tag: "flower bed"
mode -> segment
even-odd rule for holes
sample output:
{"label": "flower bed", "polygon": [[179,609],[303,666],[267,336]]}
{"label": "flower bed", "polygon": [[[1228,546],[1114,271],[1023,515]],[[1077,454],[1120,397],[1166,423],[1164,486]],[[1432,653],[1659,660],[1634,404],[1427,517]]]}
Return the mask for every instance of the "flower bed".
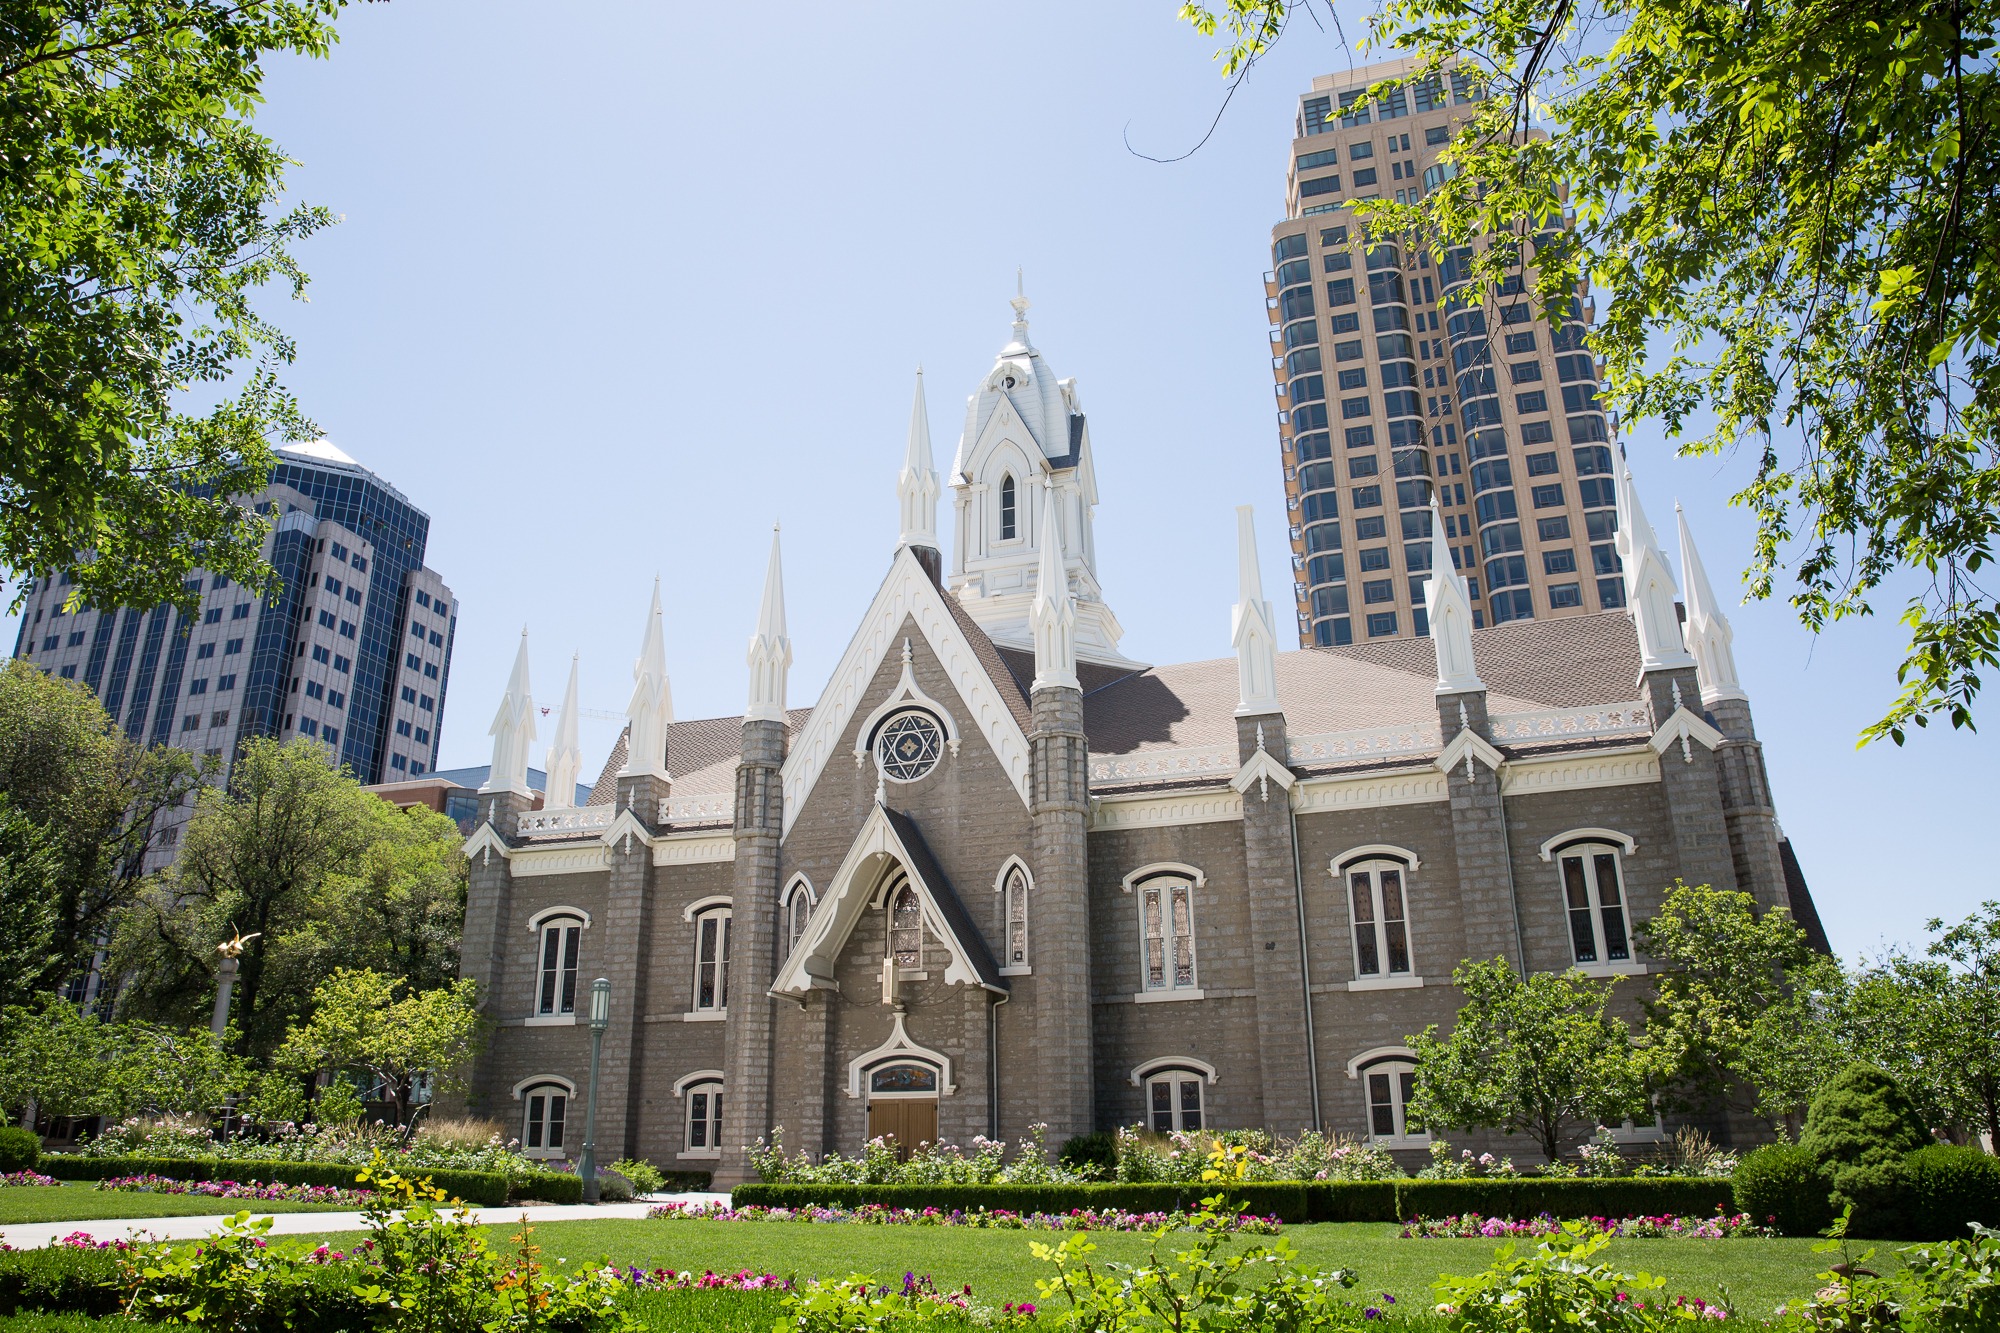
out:
{"label": "flower bed", "polygon": [[[1118,1209],[1076,1209],[1063,1213],[1016,1212],[1012,1210],[913,1208],[866,1204],[853,1208],[835,1206],[769,1207],[754,1205],[737,1208],[717,1203],[702,1204],[668,1203],[649,1209],[648,1218],[727,1221],[785,1221],[809,1223],[929,1226],[1008,1230],[1093,1231],[1149,1231],[1164,1227],[1187,1227],[1188,1214],[1167,1212],[1131,1212]],[[1243,1213],[1219,1218],[1222,1230],[1252,1234],[1276,1234],[1283,1225],[1278,1217]]]}
{"label": "flower bed", "polygon": [[[1617,1238],[1687,1238],[1708,1239],[1777,1236],[1777,1230],[1753,1223],[1747,1214],[1718,1214],[1710,1217],[1676,1216],[1593,1217],[1576,1220]],[[1558,1235],[1565,1225],[1547,1213],[1530,1219],[1486,1217],[1474,1212],[1437,1219],[1413,1218],[1404,1225],[1401,1238],[1480,1238],[1499,1239],[1522,1236],[1539,1237]]]}
{"label": "flower bed", "polygon": [[794,1288],[793,1280],[769,1273],[757,1274],[747,1268],[731,1274],[719,1274],[709,1269],[698,1275],[691,1271],[678,1271],[668,1268],[643,1269],[635,1266],[622,1269],[610,1265],[601,1271],[606,1278],[621,1282],[637,1291],[682,1290],[788,1291]]}
{"label": "flower bed", "polygon": [[58,1186],[62,1183],[51,1176],[40,1174],[32,1170],[20,1170],[0,1175],[0,1186],[22,1186],[31,1187]]}
{"label": "flower bed", "polygon": [[102,1191],[123,1191],[227,1199],[238,1199],[360,1206],[373,1194],[372,1190],[321,1185],[229,1180],[186,1180],[149,1173],[100,1180],[95,1188]]}

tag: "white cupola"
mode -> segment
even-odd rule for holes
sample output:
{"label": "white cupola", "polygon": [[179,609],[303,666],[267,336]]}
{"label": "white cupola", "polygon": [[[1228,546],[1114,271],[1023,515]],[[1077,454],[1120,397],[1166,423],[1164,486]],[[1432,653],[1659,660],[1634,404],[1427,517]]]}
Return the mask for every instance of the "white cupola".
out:
{"label": "white cupola", "polygon": [[955,547],[948,588],[996,644],[1027,650],[1035,644],[1030,618],[1046,524],[1056,521],[1076,607],[1076,656],[1083,661],[1132,665],[1117,651],[1123,630],[1104,600],[1095,570],[1093,512],[1098,501],[1087,424],[1074,379],[1058,380],[1030,342],[1026,314],[1030,302],[1016,290],[1012,336],[977,391],[971,394],[949,481],[955,498]]}

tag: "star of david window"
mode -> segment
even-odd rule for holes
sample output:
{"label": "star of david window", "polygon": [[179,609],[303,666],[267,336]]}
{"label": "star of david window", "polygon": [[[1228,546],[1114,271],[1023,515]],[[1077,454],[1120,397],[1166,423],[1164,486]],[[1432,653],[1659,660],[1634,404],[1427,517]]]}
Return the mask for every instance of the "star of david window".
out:
{"label": "star of david window", "polygon": [[912,710],[896,714],[887,721],[878,733],[877,754],[884,775],[891,780],[902,782],[914,781],[928,774],[937,764],[945,742],[943,731],[936,720],[926,712]]}

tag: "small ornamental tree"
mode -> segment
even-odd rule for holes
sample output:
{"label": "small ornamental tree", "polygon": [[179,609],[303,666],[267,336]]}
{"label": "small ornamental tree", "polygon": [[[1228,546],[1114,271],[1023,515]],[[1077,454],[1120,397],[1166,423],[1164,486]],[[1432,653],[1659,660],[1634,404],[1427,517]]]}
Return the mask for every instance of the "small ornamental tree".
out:
{"label": "small ornamental tree", "polygon": [[468,979],[425,992],[399,995],[406,983],[370,970],[338,969],[314,990],[312,1019],[291,1031],[273,1061],[279,1068],[301,1073],[355,1070],[369,1074],[392,1109],[397,1124],[406,1124],[422,1082],[428,1081],[433,1089],[457,1085],[459,1068],[476,1052],[481,1034],[480,1019],[474,1007],[475,984]]}
{"label": "small ornamental tree", "polygon": [[1896,1235],[1902,1224],[1905,1155],[1933,1141],[1915,1106],[1893,1076],[1876,1066],[1856,1061],[1836,1075],[1814,1097],[1799,1144],[1830,1177],[1834,1210],[1853,1205],[1857,1214],[1852,1228],[1864,1235]]}
{"label": "small ornamental tree", "polygon": [[1440,1037],[1436,1024],[1409,1040],[1416,1059],[1415,1091],[1408,1110],[1412,1120],[1434,1126],[1497,1128],[1534,1137],[1551,1162],[1559,1158],[1563,1143],[1598,1124],[1612,1124],[1649,1115],[1644,1066],[1625,1023],[1605,1013],[1617,982],[1596,982],[1571,971],[1533,974],[1523,980],[1503,958],[1459,965],[1452,978],[1466,998],[1448,1037]]}

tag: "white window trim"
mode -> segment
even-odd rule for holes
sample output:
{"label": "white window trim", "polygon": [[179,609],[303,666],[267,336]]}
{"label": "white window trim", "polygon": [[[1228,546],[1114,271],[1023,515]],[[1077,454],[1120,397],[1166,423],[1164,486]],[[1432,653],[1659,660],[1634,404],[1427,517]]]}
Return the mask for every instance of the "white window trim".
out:
{"label": "white window trim", "polygon": [[567,905],[559,905],[541,909],[528,919],[527,930],[532,934],[538,934],[543,924],[556,917],[569,917],[577,919],[586,930],[592,926],[592,915],[584,909]]}
{"label": "white window trim", "polygon": [[699,1005],[701,961],[701,921],[714,916],[722,916],[727,924],[719,931],[718,942],[721,947],[715,965],[718,970],[718,993],[726,995],[730,962],[728,945],[733,943],[733,901],[728,896],[717,896],[697,901],[684,912],[684,918],[695,926],[692,941],[690,981],[690,1008],[683,1016],[683,1021],[692,1022],[727,1021],[727,1004],[704,1008]]}
{"label": "white window trim", "polygon": [[1127,874],[1121,881],[1122,891],[1132,893],[1142,881],[1161,876],[1176,876],[1188,879],[1197,889],[1205,886],[1205,873],[1198,868],[1184,863],[1172,862],[1156,862],[1141,867]]}
{"label": "white window trim", "polygon": [[911,1065],[929,1068],[938,1081],[939,1090],[927,1092],[881,1092],[866,1087],[864,1094],[868,1101],[910,1100],[915,1101],[937,1101],[944,1086],[943,1070],[933,1060],[904,1056],[876,1062],[865,1070],[865,1081],[871,1083],[873,1074],[879,1069],[899,1065]]}
{"label": "white window trim", "polygon": [[684,921],[692,923],[697,917],[719,907],[733,907],[733,899],[731,895],[713,895],[689,902],[684,908],[682,914]]}
{"label": "white window trim", "polygon": [[[1003,863],[994,882],[994,889],[1001,901],[1001,952],[1003,959],[1010,951],[1008,932],[1011,924],[1006,897],[1006,885],[1011,874],[1018,869],[1023,881],[1024,912],[1029,938],[1027,957],[1033,958],[1033,924],[1031,908],[1034,894],[1034,876],[1024,860],[1019,855],[1010,855]],[[1033,976],[1032,962],[1021,965],[1004,965],[998,970],[1001,976]]]}
{"label": "white window trim", "polygon": [[1553,862],[1557,853],[1576,843],[1597,843],[1610,844],[1622,849],[1625,855],[1630,856],[1636,852],[1636,842],[1630,835],[1611,829],[1593,827],[1574,828],[1543,841],[1539,848],[1540,859],[1546,862]]}
{"label": "white window trim", "polygon": [[1199,987],[1190,988],[1134,992],[1133,999],[1134,1004],[1143,1004],[1205,1000],[1205,991]]}
{"label": "white window trim", "polygon": [[[1646,964],[1638,959],[1629,883],[1625,878],[1623,862],[1616,844],[1583,838],[1567,841],[1548,858],[1557,871],[1557,889],[1563,916],[1564,938],[1571,957],[1570,970],[1591,978],[1606,978],[1646,975],[1649,969]],[[1572,935],[1566,885],[1562,877],[1561,858],[1573,851],[1583,858],[1590,901],[1589,913],[1598,959],[1592,962],[1577,961],[1574,956],[1575,942]],[[1603,910],[1595,866],[1585,853],[1593,849],[1611,852],[1617,860],[1615,872],[1619,878],[1620,907],[1625,923],[1627,959],[1610,961],[1608,943],[1604,933]]]}
{"label": "white window trim", "polygon": [[[577,1015],[573,1012],[565,1014],[532,1014],[523,1020],[523,1027],[555,1027],[574,1026],[577,1022]],[[538,967],[537,972],[537,985],[540,979]]]}
{"label": "white window trim", "polygon": [[1210,1116],[1205,1088],[1215,1082],[1213,1072],[1199,1062],[1187,1060],[1154,1061],[1146,1076],[1139,1080],[1142,1091],[1142,1123],[1152,1130],[1152,1086],[1164,1080],[1173,1091],[1170,1095],[1171,1112],[1176,1128],[1167,1132],[1181,1132],[1179,1125],[1182,1115],[1182,1109],[1178,1094],[1185,1075],[1194,1074],[1199,1104],[1198,1113],[1203,1131],[1210,1128]]}
{"label": "white window trim", "polygon": [[[936,775],[946,758],[958,756],[961,739],[954,717],[943,705],[922,691],[914,679],[911,641],[905,637],[902,644],[901,674],[897,684],[882,701],[861,723],[856,733],[856,745],[852,753],[858,769],[874,754],[880,725],[893,715],[911,709],[928,712],[939,723],[944,735],[946,752],[931,769],[920,777],[909,781],[922,781]],[[882,774],[887,781],[905,781]]]}
{"label": "white window trim", "polygon": [[[781,936],[787,938],[786,958],[810,933],[812,913],[817,909],[818,899],[810,880],[803,874],[796,874],[788,883],[780,898],[780,922]],[[789,939],[791,914],[797,900],[802,894],[807,904],[807,917],[805,925],[796,939]]]}
{"label": "white window trim", "polygon": [[[527,1078],[513,1085],[513,1098],[522,1103],[520,1127],[522,1146],[520,1150],[523,1157],[538,1161],[567,1160],[571,1111],[576,1107],[576,1085],[568,1078],[552,1075],[540,1075]],[[566,1097],[564,1120],[565,1146],[530,1148],[526,1146],[527,1128],[528,1094],[540,1088],[560,1089]]]}
{"label": "white window trim", "polygon": [[1333,857],[1329,864],[1330,871],[1337,876],[1355,862],[1371,860],[1388,860],[1402,862],[1412,871],[1420,868],[1420,862],[1415,853],[1404,847],[1388,844],[1363,844],[1349,849]]}
{"label": "white window trim", "polygon": [[[1175,1000],[1198,1000],[1206,998],[1201,983],[1200,951],[1197,944],[1195,895],[1206,880],[1200,869],[1178,863],[1157,863],[1129,874],[1123,881],[1124,888],[1133,894],[1138,913],[1135,919],[1140,945],[1139,964],[1142,986],[1134,996],[1135,1003],[1152,1003]],[[1193,966],[1193,983],[1188,986],[1175,986],[1171,982],[1156,989],[1145,986],[1146,958],[1146,926],[1143,900],[1138,891],[1155,878],[1186,884],[1189,888],[1188,938]],[[1170,907],[1162,913],[1163,925],[1171,921],[1171,912]],[[1169,958],[1163,975],[1171,976],[1172,962]],[[1175,937],[1168,935],[1162,939],[1170,940]]]}
{"label": "white window trim", "polygon": [[1219,1073],[1215,1066],[1196,1058],[1187,1056],[1164,1056],[1148,1060],[1134,1067],[1127,1076],[1132,1087],[1140,1087],[1153,1075],[1175,1069],[1191,1070],[1202,1073],[1211,1086],[1219,1080]]}
{"label": "white window trim", "polygon": [[[1416,951],[1411,913],[1411,874],[1418,864],[1413,856],[1405,861],[1399,849],[1380,846],[1358,849],[1359,855],[1350,854],[1345,860],[1336,859],[1334,877],[1347,911],[1351,970],[1350,991],[1420,988],[1424,982],[1416,967]],[[1402,880],[1404,945],[1411,967],[1408,973],[1393,973],[1388,970],[1388,942],[1379,873],[1371,881],[1377,953],[1382,970],[1372,975],[1361,974],[1359,945],[1356,940],[1350,874],[1378,865],[1391,866],[1400,871]]]}
{"label": "white window trim", "polygon": [[[675,1096],[681,1099],[698,1088],[711,1087],[718,1093],[727,1092],[721,1071],[698,1071],[685,1077],[674,1085]],[[689,1102],[682,1110],[683,1147],[675,1155],[680,1160],[715,1160],[721,1157],[720,1143],[701,1148],[686,1148],[693,1104]]]}
{"label": "white window trim", "polygon": [[514,1100],[523,1100],[525,1092],[530,1088],[548,1085],[560,1086],[573,1096],[576,1090],[576,1085],[573,1080],[563,1076],[550,1074],[540,1074],[525,1078],[512,1086],[511,1095]]}
{"label": "white window trim", "polygon": [[[1414,1053],[1404,1048],[1378,1048],[1377,1052],[1359,1057],[1349,1063],[1349,1077],[1357,1080],[1362,1098],[1362,1108],[1368,1143],[1387,1148],[1415,1148],[1428,1146],[1432,1137],[1429,1132],[1382,1135],[1374,1131],[1373,1110],[1366,1075],[1385,1065],[1415,1068]],[[1407,1130],[1407,1107],[1400,1106],[1401,1086],[1395,1075],[1399,1068],[1390,1070],[1392,1108],[1400,1109]]]}
{"label": "white window trim", "polygon": [[[989,483],[992,498],[990,547],[1009,550],[1024,546],[1029,542],[1032,526],[1030,516],[1033,509],[1032,496],[1034,489],[1032,478],[1024,482],[1023,477],[1028,471],[1025,455],[1017,460],[1022,466],[1021,476],[1009,464],[1011,460],[999,459],[996,449],[996,458],[989,461],[989,468],[995,460],[1001,462],[1000,475]],[[1015,536],[1003,536],[1002,516],[1003,512],[1002,496],[1005,482],[1010,479],[1014,482]]]}
{"label": "white window trim", "polygon": [[1406,974],[1376,977],[1358,977],[1346,983],[1346,989],[1351,992],[1384,991],[1422,988],[1426,983],[1422,975]]}
{"label": "white window trim", "polygon": [[958,1091],[952,1080],[953,1068],[951,1058],[943,1053],[919,1045],[910,1038],[905,1029],[905,1013],[895,1011],[892,1015],[892,1033],[882,1044],[854,1058],[848,1065],[848,1096],[853,1099],[864,1099],[869,1095],[865,1089],[866,1074],[876,1066],[908,1060],[937,1066],[940,1074],[939,1098],[954,1095]]}
{"label": "white window trim", "polygon": [[575,921],[579,927],[578,946],[578,1000],[584,996],[581,935],[589,930],[591,924],[589,914],[578,908],[563,906],[544,909],[531,918],[530,932],[534,941],[533,964],[531,974],[533,978],[529,1009],[523,1026],[575,1026],[576,1010],[565,1013],[558,1011],[546,1014],[539,1012],[544,971],[545,932],[562,922]]}

